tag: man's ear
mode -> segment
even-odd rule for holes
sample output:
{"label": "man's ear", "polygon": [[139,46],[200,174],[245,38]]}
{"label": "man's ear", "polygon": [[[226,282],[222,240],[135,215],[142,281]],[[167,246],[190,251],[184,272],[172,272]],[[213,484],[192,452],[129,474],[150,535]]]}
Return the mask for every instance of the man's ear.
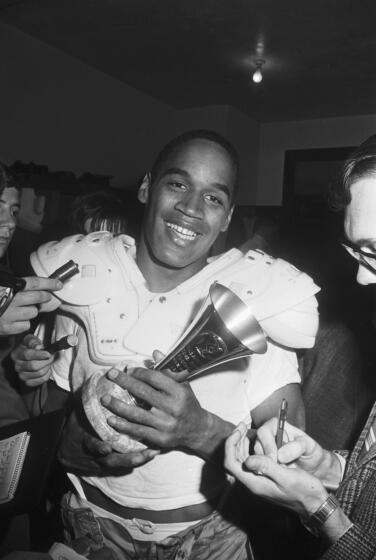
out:
{"label": "man's ear", "polygon": [[225,222],[221,229],[221,232],[223,232],[227,231],[228,227],[229,227],[234,209],[234,206],[232,206],[226,218],[225,217]]}
{"label": "man's ear", "polygon": [[149,193],[151,184],[151,180],[150,173],[147,173],[144,177],[138,191],[138,200],[142,203],[146,205],[149,199]]}

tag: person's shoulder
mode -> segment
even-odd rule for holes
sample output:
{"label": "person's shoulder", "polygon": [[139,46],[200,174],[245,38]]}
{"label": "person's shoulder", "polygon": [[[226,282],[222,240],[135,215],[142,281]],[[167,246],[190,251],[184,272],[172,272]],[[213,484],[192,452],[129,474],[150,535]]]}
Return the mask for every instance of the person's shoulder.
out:
{"label": "person's shoulder", "polygon": [[84,235],[80,234],[67,237],[59,241],[47,242],[30,255],[30,261],[35,273],[39,276],[49,276],[62,266],[71,262],[77,266],[77,274],[66,280],[61,290],[55,294],[62,301],[75,305],[92,305],[103,299],[108,288],[119,275],[119,257],[126,257],[127,252],[131,250],[135,244],[133,239],[125,235],[116,236],[108,232],[101,231]]}
{"label": "person's shoulder", "polygon": [[76,261],[78,265],[84,265],[88,259],[99,259],[109,257],[118,245],[127,250],[133,247],[135,243],[133,239],[126,235],[117,235],[104,231],[90,233],[87,235],[78,234],[69,236],[57,241],[51,241],[44,244],[31,254],[30,258],[31,264],[36,274],[43,276],[48,276],[65,263],[70,260]]}

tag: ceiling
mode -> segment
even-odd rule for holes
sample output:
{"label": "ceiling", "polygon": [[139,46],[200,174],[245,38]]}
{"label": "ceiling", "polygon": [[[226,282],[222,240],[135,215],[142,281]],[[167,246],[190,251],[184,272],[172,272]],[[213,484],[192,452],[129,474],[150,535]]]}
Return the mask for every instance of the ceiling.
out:
{"label": "ceiling", "polygon": [[[235,107],[261,122],[304,119],[376,113],[376,0],[191,0],[0,0],[0,19],[98,69],[176,108],[188,108],[207,105],[227,104]],[[265,58],[264,79],[260,85],[252,84],[251,75],[256,58]]]}

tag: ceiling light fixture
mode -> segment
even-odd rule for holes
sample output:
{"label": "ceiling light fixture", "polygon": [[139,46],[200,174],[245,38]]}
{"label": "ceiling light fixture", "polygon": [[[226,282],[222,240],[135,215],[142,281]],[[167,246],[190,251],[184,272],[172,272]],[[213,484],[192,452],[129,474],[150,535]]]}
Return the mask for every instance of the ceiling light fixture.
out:
{"label": "ceiling light fixture", "polygon": [[256,69],[253,74],[252,77],[253,82],[257,84],[261,82],[263,78],[262,69],[263,65],[265,64],[265,60],[263,59],[259,59],[255,61]]}

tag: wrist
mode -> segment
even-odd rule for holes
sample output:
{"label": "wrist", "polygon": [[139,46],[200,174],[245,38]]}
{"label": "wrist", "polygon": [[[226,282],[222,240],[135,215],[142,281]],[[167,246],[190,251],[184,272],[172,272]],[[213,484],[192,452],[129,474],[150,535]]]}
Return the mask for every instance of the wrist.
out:
{"label": "wrist", "polygon": [[192,434],[186,446],[188,449],[206,460],[209,459],[214,462],[223,465],[224,457],[224,444],[226,439],[232,432],[234,428],[234,425],[205,410],[202,410],[203,414],[200,418],[199,426],[201,427]]}
{"label": "wrist", "polygon": [[343,511],[334,495],[330,495],[321,505],[316,512],[307,518],[301,517],[302,524],[315,536],[320,536],[326,540],[329,544],[333,544],[345,534],[352,526],[352,522]]}
{"label": "wrist", "polygon": [[[306,510],[306,514],[301,516],[301,520],[304,526],[314,535],[318,536],[324,525],[335,512],[339,506],[338,502],[334,496],[326,494],[326,498],[322,499],[320,505],[317,507],[314,506],[314,502],[312,502],[311,506]],[[312,512],[312,508],[315,507],[315,508]]]}
{"label": "wrist", "polygon": [[329,494],[320,482],[320,488],[317,488],[314,494],[305,497],[304,501],[302,504],[302,513],[301,515],[303,519],[308,519],[317,512],[324,502],[329,498]]}

